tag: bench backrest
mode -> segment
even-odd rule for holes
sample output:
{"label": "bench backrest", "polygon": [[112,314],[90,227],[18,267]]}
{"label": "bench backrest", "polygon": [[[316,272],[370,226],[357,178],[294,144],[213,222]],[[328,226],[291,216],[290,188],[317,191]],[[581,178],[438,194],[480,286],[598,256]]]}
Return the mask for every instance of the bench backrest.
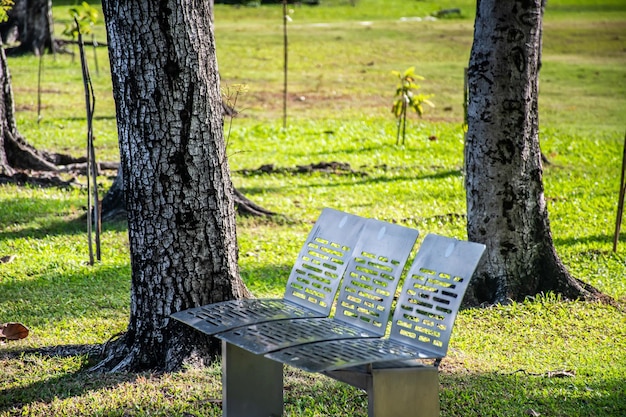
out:
{"label": "bench backrest", "polygon": [[359,239],[362,230],[367,221],[365,218],[328,208],[324,208],[308,236],[295,262],[287,283],[284,298],[292,302],[328,316],[331,310],[342,277]]}
{"label": "bench backrest", "polygon": [[393,316],[390,338],[407,345],[414,346],[423,351],[431,352],[434,357],[442,357],[446,355],[453,325],[462,300],[471,278],[485,249],[485,245],[429,234],[425,238],[405,279]]}
{"label": "bench backrest", "polygon": [[359,327],[370,333],[381,336],[385,334],[391,311],[391,307],[402,272],[419,234],[417,230],[373,219],[369,219],[361,234],[359,241],[344,275],[337,303],[334,319]]}

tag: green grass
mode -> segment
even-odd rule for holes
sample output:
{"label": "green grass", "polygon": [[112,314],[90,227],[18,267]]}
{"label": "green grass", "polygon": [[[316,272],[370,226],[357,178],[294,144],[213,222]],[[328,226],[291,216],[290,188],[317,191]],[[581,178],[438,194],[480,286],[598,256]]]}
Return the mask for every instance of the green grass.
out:
{"label": "green grass", "polygon": [[[215,7],[219,66],[224,87],[244,82],[250,90],[238,100],[242,113],[234,121],[227,149],[235,186],[260,205],[286,215],[286,220],[237,219],[241,275],[256,296],[280,296],[296,253],[321,208],[328,206],[417,228],[423,236],[430,232],[465,238],[465,200],[462,171],[463,139],[461,128],[463,72],[471,49],[475,1],[360,0],[355,8],[344,0],[327,1],[320,8],[294,7],[290,29],[289,128],[282,130],[282,39],[280,6],[253,8]],[[622,231],[618,253],[612,253],[612,242],[626,112],[626,6],[623,1],[550,0],[546,14],[542,73],[540,78],[541,146],[552,163],[545,167],[544,180],[555,246],[570,272],[620,301],[621,307],[564,301],[550,294],[516,304],[463,311],[459,317],[448,357],[442,362],[441,391],[442,416],[521,416],[533,410],[544,416],[621,416],[626,414],[626,242]],[[94,376],[84,370],[94,361],[84,353],[56,356],[32,349],[102,343],[126,328],[129,306],[130,269],[126,228],[122,223],[105,223],[102,263],[89,267],[84,218],[86,189],[35,188],[0,185],[0,256],[17,255],[13,262],[0,265],[0,321],[21,321],[32,330],[27,339],[0,346],[0,416],[220,416],[220,365],[170,374],[121,374]],[[10,58],[20,133],[40,149],[82,155],[85,141],[84,98],[78,61],[65,54],[44,58],[42,122],[37,123],[37,58]],[[367,403],[363,393],[323,377],[286,369],[285,411],[289,416],[367,415]],[[396,81],[390,72],[414,65],[424,77],[423,92],[434,93],[435,107],[420,120],[410,119],[406,146],[395,146],[395,125],[389,113]],[[97,50],[100,74],[96,76],[92,50],[88,50],[97,101],[95,131],[98,158],[112,162],[118,158],[113,103],[106,49]],[[351,169],[327,173],[291,173],[292,167],[325,161],[348,163]],[[420,22],[402,17],[423,17],[445,7],[462,7],[462,18]],[[58,34],[67,19],[67,2],[54,2]],[[277,173],[261,174],[255,169],[264,164],[274,164]],[[96,38],[105,41],[103,25],[96,27]],[[557,377],[549,371],[568,371],[571,376]],[[102,176],[103,193],[112,179]]]}

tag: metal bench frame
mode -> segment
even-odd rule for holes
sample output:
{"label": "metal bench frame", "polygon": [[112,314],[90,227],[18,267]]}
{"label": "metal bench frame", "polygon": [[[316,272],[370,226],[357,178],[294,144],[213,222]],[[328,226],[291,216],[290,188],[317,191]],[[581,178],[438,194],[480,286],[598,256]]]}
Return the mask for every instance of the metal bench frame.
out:
{"label": "metal bench frame", "polygon": [[396,416],[433,417],[439,415],[438,376],[438,364],[446,356],[454,322],[470,280],[485,250],[485,245],[467,242],[430,234],[425,239],[406,277],[393,315],[390,336],[384,339],[334,340],[299,346],[267,354],[266,358],[311,372],[320,372],[332,378],[365,390],[368,394],[368,413],[370,417],[389,417]]}
{"label": "metal bench frame", "polygon": [[[306,319],[288,320],[264,323],[217,334],[222,341],[223,416],[240,417],[282,416],[283,406],[283,364],[259,355],[286,347],[330,339],[365,338],[379,338],[385,334],[391,307],[402,271],[418,236],[418,231],[389,223],[369,219],[364,229],[344,275],[335,315],[332,319]],[[323,328],[323,332],[313,332],[313,328]]]}

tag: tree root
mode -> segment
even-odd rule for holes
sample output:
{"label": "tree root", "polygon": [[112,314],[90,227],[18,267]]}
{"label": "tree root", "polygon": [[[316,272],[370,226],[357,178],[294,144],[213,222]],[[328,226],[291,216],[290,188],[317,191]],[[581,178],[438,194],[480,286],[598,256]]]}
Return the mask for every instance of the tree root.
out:
{"label": "tree root", "polygon": [[263,208],[257,205],[247,198],[241,192],[234,188],[234,199],[237,211],[240,215],[245,216],[274,216],[278,214],[271,211]]}

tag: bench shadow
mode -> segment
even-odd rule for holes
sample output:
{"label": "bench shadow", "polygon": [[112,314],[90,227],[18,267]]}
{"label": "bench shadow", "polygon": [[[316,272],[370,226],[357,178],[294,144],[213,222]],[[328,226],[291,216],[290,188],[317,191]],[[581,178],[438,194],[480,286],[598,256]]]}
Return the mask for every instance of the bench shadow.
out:
{"label": "bench shadow", "polygon": [[[0,240],[23,238],[42,238],[48,236],[74,235],[85,233],[87,228],[87,221],[85,213],[69,217],[59,217],[59,213],[65,210],[67,202],[61,201],[52,204],[49,199],[30,197],[26,198],[13,198],[0,200],[0,213],[3,213],[3,223],[15,225],[30,223],[43,223],[39,226],[30,226],[11,231],[4,230],[0,231]],[[102,226],[104,231],[123,231],[127,229],[126,221],[106,221]]]}

